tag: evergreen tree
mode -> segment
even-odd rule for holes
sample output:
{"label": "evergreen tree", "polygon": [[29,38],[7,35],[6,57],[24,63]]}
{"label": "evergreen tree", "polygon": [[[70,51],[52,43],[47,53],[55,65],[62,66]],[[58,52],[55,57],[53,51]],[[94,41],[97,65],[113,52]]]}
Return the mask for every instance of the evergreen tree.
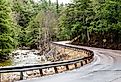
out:
{"label": "evergreen tree", "polygon": [[94,14],[93,10],[91,6],[91,1],[89,0],[74,0],[74,3],[68,5],[66,9],[65,9],[60,17],[60,24],[59,22],[60,32],[59,37],[62,39],[71,39],[77,36],[77,35],[81,35],[82,36],[82,40],[86,39],[87,40],[91,39],[89,37],[88,27],[90,26],[90,22],[93,18],[93,14]]}
{"label": "evergreen tree", "polygon": [[79,44],[90,46],[100,47],[116,49],[121,49],[121,1],[119,0],[74,0],[74,2],[73,3],[68,5],[64,11],[63,11],[59,21],[60,32],[59,35],[58,35],[61,40],[64,40],[71,39],[79,35],[81,35],[81,38],[78,40]]}
{"label": "evergreen tree", "polygon": [[14,25],[12,21],[11,14],[11,10],[9,2],[6,0],[0,0],[0,55],[8,55],[8,53],[9,53],[15,48],[17,43],[16,44],[15,38],[16,33],[15,35],[15,29]]}

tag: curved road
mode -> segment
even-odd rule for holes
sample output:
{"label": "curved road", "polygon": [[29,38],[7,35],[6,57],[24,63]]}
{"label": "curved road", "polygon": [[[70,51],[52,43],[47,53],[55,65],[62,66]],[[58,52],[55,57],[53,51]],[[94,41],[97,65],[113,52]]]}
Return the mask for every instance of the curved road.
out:
{"label": "curved road", "polygon": [[[94,56],[94,61],[89,64],[86,65],[77,69],[70,71],[68,71],[63,73],[47,76],[38,78],[31,80],[19,81],[22,82],[121,82],[121,51],[117,50],[99,49],[101,48],[82,47],[85,48],[86,48],[94,51],[95,57]],[[77,46],[80,47],[82,46]]]}

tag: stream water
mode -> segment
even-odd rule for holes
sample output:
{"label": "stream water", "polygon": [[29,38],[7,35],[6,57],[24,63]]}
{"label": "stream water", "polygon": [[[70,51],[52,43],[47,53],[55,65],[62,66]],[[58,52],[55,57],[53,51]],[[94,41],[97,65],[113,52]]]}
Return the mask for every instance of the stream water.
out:
{"label": "stream water", "polygon": [[14,51],[10,56],[10,59],[5,61],[5,62],[0,63],[0,66],[22,66],[27,65],[40,64],[46,62],[47,62],[46,57],[43,55],[41,55],[40,57],[39,52],[38,50],[18,50]]}

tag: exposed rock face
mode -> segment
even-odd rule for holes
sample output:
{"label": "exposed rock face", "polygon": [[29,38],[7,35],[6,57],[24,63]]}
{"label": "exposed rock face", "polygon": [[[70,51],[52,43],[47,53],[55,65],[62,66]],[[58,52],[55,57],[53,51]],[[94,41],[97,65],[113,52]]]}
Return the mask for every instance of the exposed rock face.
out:
{"label": "exposed rock face", "polygon": [[58,61],[69,60],[77,58],[79,58],[83,57],[81,58],[86,57],[89,55],[87,54],[82,50],[76,49],[75,51],[75,48],[71,48],[57,45],[51,44],[51,47],[52,51],[51,51],[47,54],[46,55],[46,56],[48,60],[49,61],[53,61],[51,62],[56,61]]}

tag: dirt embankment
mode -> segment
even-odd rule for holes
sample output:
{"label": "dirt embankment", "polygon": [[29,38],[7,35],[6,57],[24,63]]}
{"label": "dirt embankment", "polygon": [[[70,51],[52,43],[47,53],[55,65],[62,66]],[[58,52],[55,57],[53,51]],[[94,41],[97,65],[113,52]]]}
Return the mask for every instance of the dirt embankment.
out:
{"label": "dirt embankment", "polygon": [[103,48],[108,49],[121,50],[121,41],[119,37],[119,34],[118,36],[114,34],[111,33],[107,34],[105,34],[101,35],[103,34],[98,34],[94,33],[90,35],[90,40],[89,41],[86,39],[82,41],[82,40],[83,39],[79,38],[73,42],[72,43],[72,44],[77,45],[87,46],[92,47]]}

